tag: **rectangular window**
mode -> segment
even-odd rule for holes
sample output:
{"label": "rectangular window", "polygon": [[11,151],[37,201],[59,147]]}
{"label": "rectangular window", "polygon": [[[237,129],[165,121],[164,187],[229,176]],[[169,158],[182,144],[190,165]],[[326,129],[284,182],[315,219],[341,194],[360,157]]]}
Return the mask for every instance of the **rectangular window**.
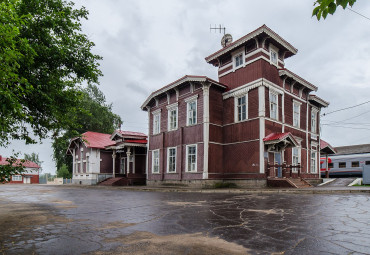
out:
{"label": "rectangular window", "polygon": [[[292,150],[292,165],[296,166],[300,164],[301,162],[300,157],[299,148],[297,147],[293,147]],[[297,172],[298,170],[298,168],[293,168],[292,171]]]}
{"label": "rectangular window", "polygon": [[153,151],[152,152],[152,173],[159,173],[159,150],[155,150]]}
{"label": "rectangular window", "polygon": [[12,181],[22,181],[22,176],[20,175],[13,175],[12,177]]}
{"label": "rectangular window", "polygon": [[339,168],[346,168],[346,162],[339,162]]}
{"label": "rectangular window", "polygon": [[195,100],[193,101],[191,101],[187,102],[187,125],[193,125],[197,124],[197,101]]}
{"label": "rectangular window", "polygon": [[351,166],[354,167],[359,167],[359,161],[353,161],[352,163],[351,161]]}
{"label": "rectangular window", "polygon": [[187,145],[187,154],[186,171],[189,172],[196,172],[197,170],[197,146],[195,145]]}
{"label": "rectangular window", "polygon": [[271,63],[275,64],[276,66],[278,63],[278,55],[276,51],[272,50],[270,50],[270,59]]}
{"label": "rectangular window", "polygon": [[332,163],[328,163],[328,167],[329,169],[334,167],[334,164]]}
{"label": "rectangular window", "polygon": [[273,119],[278,120],[278,95],[276,93],[270,92],[269,96],[270,106],[270,118]]}
{"label": "rectangular window", "polygon": [[293,126],[296,127],[300,127],[300,104],[295,102],[293,104]]}
{"label": "rectangular window", "polygon": [[86,155],[86,172],[89,172],[89,155]]}
{"label": "rectangular window", "polygon": [[242,121],[247,119],[247,104],[246,95],[245,95],[238,98],[237,99],[237,121]]}
{"label": "rectangular window", "polygon": [[153,135],[161,133],[160,132],[160,112],[159,112],[153,115]]}
{"label": "rectangular window", "polygon": [[367,161],[366,160],[365,165],[370,165],[370,161]]}
{"label": "rectangular window", "polygon": [[176,130],[178,125],[178,117],[177,113],[178,111],[177,107],[173,108],[172,108],[168,110],[168,114],[169,128],[168,126],[169,131],[174,130]]}
{"label": "rectangular window", "polygon": [[316,133],[317,131],[317,111],[311,110],[311,132]]}
{"label": "rectangular window", "polygon": [[243,66],[243,54],[239,54],[234,57],[235,61],[235,68],[240,67],[242,64]]}
{"label": "rectangular window", "polygon": [[316,152],[311,152],[311,173],[317,173],[316,157]]}
{"label": "rectangular window", "polygon": [[167,155],[167,172],[170,173],[175,173],[176,171],[176,148],[168,148]]}

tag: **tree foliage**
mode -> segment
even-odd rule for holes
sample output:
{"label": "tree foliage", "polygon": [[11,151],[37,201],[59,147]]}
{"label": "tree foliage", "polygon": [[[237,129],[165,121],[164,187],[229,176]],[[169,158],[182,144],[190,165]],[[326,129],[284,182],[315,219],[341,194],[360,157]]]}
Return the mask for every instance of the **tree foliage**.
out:
{"label": "tree foliage", "polygon": [[23,173],[24,172],[24,168],[23,163],[26,161],[17,159],[18,153],[14,154],[16,155],[10,157],[6,159],[7,163],[8,164],[2,165],[0,165],[0,183],[4,183],[10,181],[13,174],[14,175],[18,175]]}
{"label": "tree foliage", "polygon": [[118,127],[121,122],[121,118],[112,112],[112,104],[107,104],[104,94],[99,89],[96,85],[88,85],[87,88],[81,89],[82,97],[79,105],[85,110],[79,113],[75,118],[76,123],[75,127],[68,129],[61,135],[55,138],[53,142],[54,159],[56,163],[57,170],[65,164],[72,173],[72,157],[67,157],[66,152],[71,138],[81,136],[81,134],[87,131],[91,131],[105,133],[112,133]]}
{"label": "tree foliage", "polygon": [[67,167],[64,163],[58,170],[57,168],[57,177],[59,178],[70,179],[72,176],[70,172],[69,172]]}
{"label": "tree foliage", "polygon": [[43,162],[39,158],[39,154],[37,153],[32,152],[31,154],[27,154],[27,153],[24,154],[24,158],[26,161],[30,161],[35,163],[39,166],[40,166],[39,172],[40,171],[42,171],[42,167],[41,166]]}
{"label": "tree foliage", "polygon": [[316,6],[312,12],[312,16],[316,16],[318,20],[320,20],[322,16],[325,20],[328,14],[329,14],[333,15],[338,7],[340,6],[344,9],[349,5],[351,8],[357,0],[318,0],[314,2],[314,6]]}
{"label": "tree foliage", "polygon": [[82,111],[79,104],[84,95],[81,91],[80,85],[84,82],[88,84],[96,84],[101,73],[98,62],[102,58],[92,53],[93,43],[82,33],[80,20],[87,19],[88,12],[85,8],[75,9],[73,2],[62,0],[0,0],[0,100],[2,104],[0,108],[0,145],[6,145],[10,139],[21,139],[28,143],[35,143],[34,137],[43,138],[47,137],[51,130],[56,136],[61,130],[75,128],[77,114]]}

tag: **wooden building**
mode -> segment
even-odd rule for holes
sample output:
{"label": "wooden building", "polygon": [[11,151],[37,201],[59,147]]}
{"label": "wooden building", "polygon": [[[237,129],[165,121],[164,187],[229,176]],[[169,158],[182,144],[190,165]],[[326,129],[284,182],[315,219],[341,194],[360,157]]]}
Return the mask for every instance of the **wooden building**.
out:
{"label": "wooden building", "polygon": [[116,130],[113,134],[106,134],[88,131],[81,136],[71,139],[67,153],[73,157],[73,174],[72,178],[74,184],[79,184],[92,185],[104,182],[110,185],[122,185],[145,184],[146,174],[145,175],[146,165],[146,152],[147,136],[142,133],[127,131]]}
{"label": "wooden building", "polygon": [[312,179],[319,179],[320,139],[319,129],[320,121],[320,111],[322,107],[327,107],[329,103],[313,94],[319,88],[292,72],[285,67],[285,59],[295,55],[298,50],[269,28],[265,25],[233,42],[229,34],[223,38],[223,48],[207,57],[206,62],[218,68],[218,82],[204,76],[186,76],[152,93],[143,104],[141,109],[148,112],[149,124],[148,159],[148,185],[155,185],[165,183],[190,183],[203,186],[222,180],[231,180],[241,185],[254,187],[265,186],[269,178],[287,177],[286,169],[280,167],[284,164],[290,166],[299,166],[290,168],[289,177]]}
{"label": "wooden building", "polygon": [[[25,162],[21,163],[21,160],[18,159],[18,162],[15,164],[22,164],[24,167],[24,172],[21,174],[17,175],[13,175],[10,180],[9,183],[16,184],[38,184],[39,182],[39,172],[40,166],[37,164],[31,161],[26,160]],[[5,158],[0,155],[0,165],[8,165],[9,163],[6,158]]]}

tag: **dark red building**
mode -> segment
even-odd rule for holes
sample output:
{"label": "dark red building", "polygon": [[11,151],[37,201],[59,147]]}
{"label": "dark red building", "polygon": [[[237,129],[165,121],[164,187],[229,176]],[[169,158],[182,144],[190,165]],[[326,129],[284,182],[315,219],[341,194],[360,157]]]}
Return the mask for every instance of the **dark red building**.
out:
{"label": "dark red building", "polygon": [[[10,181],[9,182],[9,183],[16,184],[39,184],[39,172],[40,166],[34,162],[30,161],[21,162],[21,160],[17,159],[16,165],[21,164],[24,166],[24,171],[22,174],[14,175],[12,176]],[[5,158],[0,155],[0,165],[8,165],[9,163],[6,158]]]}
{"label": "dark red building", "polygon": [[146,153],[147,135],[137,132],[116,130],[113,134],[105,134],[91,131],[85,132],[82,136],[71,139],[67,153],[73,157],[73,173],[72,178],[74,184],[81,184],[90,185],[97,184],[110,178],[110,184],[117,185],[145,184],[146,176]]}
{"label": "dark red building", "polygon": [[220,180],[231,180],[245,186],[265,186],[268,178],[283,177],[287,173],[282,171],[282,167],[270,167],[270,165],[286,165],[301,166],[290,170],[289,177],[297,177],[309,179],[319,179],[320,139],[319,128],[321,107],[328,107],[328,102],[312,94],[319,88],[285,68],[285,59],[295,55],[298,50],[265,25],[232,43],[228,34],[224,37],[222,49],[205,58],[208,63],[218,68],[218,82],[203,76],[186,76],[152,93],[143,104],[141,108],[148,112],[149,122],[148,165],[148,185],[154,185],[165,182],[198,184],[204,186]]}

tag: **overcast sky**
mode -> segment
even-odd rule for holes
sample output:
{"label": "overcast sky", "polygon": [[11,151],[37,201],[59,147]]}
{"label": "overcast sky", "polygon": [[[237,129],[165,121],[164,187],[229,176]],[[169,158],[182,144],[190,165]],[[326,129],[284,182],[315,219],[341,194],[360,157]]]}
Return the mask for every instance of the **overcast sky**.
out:
{"label": "overcast sky", "polygon": [[[311,16],[314,0],[293,1],[289,0],[229,0],[198,0],[158,0],[154,1],[146,0],[75,0],[76,6],[84,6],[90,11],[89,20],[83,22],[83,30],[96,45],[93,52],[102,56],[101,69],[105,76],[100,79],[100,88],[106,96],[107,101],[113,103],[113,111],[123,118],[123,130],[138,131],[147,133],[147,114],[139,108],[151,92],[160,88],[185,75],[204,75],[217,80],[217,68],[206,63],[204,58],[221,48],[220,42],[223,34],[210,32],[210,26],[222,24],[235,40],[265,24],[298,49],[298,54],[286,60],[286,67],[319,88],[316,94],[330,103],[329,107],[321,112],[326,113],[370,101],[370,20],[347,10],[338,9],[335,15],[319,22]],[[335,146],[370,143],[370,103],[322,117],[322,138]],[[0,148],[0,155],[9,156],[13,149],[22,153],[38,152],[43,164],[44,172],[55,172],[55,165],[52,159],[51,141],[45,140],[43,144],[25,146],[23,142],[14,142],[7,148]],[[365,0],[360,0],[354,6],[354,10],[370,18],[370,2]]]}

